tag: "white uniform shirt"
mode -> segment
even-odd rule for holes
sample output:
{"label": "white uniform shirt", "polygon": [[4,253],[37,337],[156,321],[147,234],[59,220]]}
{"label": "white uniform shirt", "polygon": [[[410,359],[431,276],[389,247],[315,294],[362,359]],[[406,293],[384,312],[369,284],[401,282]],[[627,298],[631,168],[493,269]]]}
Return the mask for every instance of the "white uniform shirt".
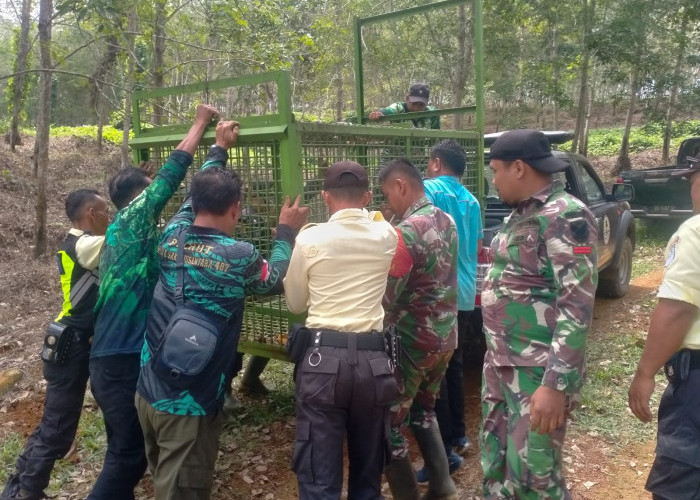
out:
{"label": "white uniform shirt", "polygon": [[367,332],[373,330],[382,330],[384,313],[381,303],[386,288],[388,272],[397,246],[398,237],[394,228],[380,216],[362,209],[343,209],[330,216],[329,222],[305,227],[297,237],[284,283],[287,306],[291,313],[302,313],[308,309],[306,325],[312,328],[325,328],[349,332]]}
{"label": "white uniform shirt", "polygon": [[78,263],[84,268],[93,271],[98,268],[100,254],[105,239],[104,235],[100,236],[96,236],[84,233],[82,230],[75,228],[71,228],[68,233],[79,237],[75,246]]}
{"label": "white uniform shirt", "polygon": [[[700,215],[696,215],[683,223],[671,238],[666,248],[665,259],[665,274],[657,296],[661,298],[679,300],[693,305],[700,308]],[[700,312],[699,312],[683,342],[681,348],[700,349]]]}

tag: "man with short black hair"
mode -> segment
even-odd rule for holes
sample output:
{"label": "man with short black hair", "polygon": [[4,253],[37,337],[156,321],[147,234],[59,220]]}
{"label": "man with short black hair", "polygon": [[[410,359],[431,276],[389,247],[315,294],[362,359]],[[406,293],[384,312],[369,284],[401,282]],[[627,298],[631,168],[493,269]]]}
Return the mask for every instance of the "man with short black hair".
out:
{"label": "man with short black hair", "polygon": [[[212,148],[216,153],[193,178],[189,194],[178,212],[166,226],[158,250],[160,257],[160,278],[156,286],[147,325],[141,360],[141,371],[137,387],[136,404],[145,439],[149,465],[152,472],[156,499],[201,500],[209,498],[218,450],[218,439],[223,421],[224,396],[233,376],[237,346],[242,323],[246,295],[269,295],[281,293],[295,235],[306,219],[308,209],[299,205],[300,196],[291,205],[288,198],[281,209],[274,246],[267,262],[252,244],[234,239],[232,234],[239,221],[242,184],[238,174],[225,168],[228,149],[234,145],[238,135],[238,123],[222,122],[217,126],[216,143]],[[172,372],[164,374],[158,370],[158,363],[168,363],[163,344],[175,340],[167,337],[167,329],[173,315],[183,308],[189,308],[199,312],[213,325],[219,326],[214,348],[203,362],[200,373],[185,382],[172,378]],[[193,344],[192,353],[198,353],[205,339],[188,329],[185,346]],[[195,363],[186,346],[182,348],[186,363]],[[178,288],[183,296],[178,299]]]}
{"label": "man with short black hair", "polygon": [[365,208],[371,199],[368,176],[364,167],[350,160],[334,163],[326,172],[322,195],[331,215],[327,223],[308,225],[298,234],[284,285],[287,307],[293,314],[307,311],[306,326],[311,331],[312,341],[296,368],[296,441],[291,465],[297,476],[300,500],[325,499],[340,499],[343,482],[343,442],[346,435],[349,460],[348,500],[381,500],[381,474],[386,460],[389,420],[389,406],[398,394],[397,382],[384,348],[382,299],[387,283],[387,278],[398,241],[397,232],[377,213],[369,213]]}
{"label": "man with short black hair", "polygon": [[561,182],[553,179],[552,173],[564,171],[570,164],[552,155],[547,137],[537,130],[506,131],[490,148],[490,166],[499,198],[513,209],[503,228],[493,239],[490,250],[493,262],[485,278],[481,296],[484,331],[487,343],[482,382],[482,428],[480,446],[484,478],[483,493],[485,499],[517,498],[522,499],[548,498],[555,500],[571,498],[561,471],[561,451],[566,429],[566,418],[579,400],[583,382],[586,340],[592,317],[597,281],[597,226],[594,216],[582,202],[566,192]]}
{"label": "man with short black hair", "polygon": [[[455,224],[450,216],[430,203],[426,196],[421,175],[417,168],[406,159],[399,159],[391,162],[380,171],[379,179],[388,207],[400,218],[396,230],[404,244],[399,246],[394,261],[394,272],[389,278],[384,300],[386,312],[385,324],[395,323],[401,337],[402,353],[399,369],[403,385],[402,394],[392,406],[391,448],[393,461],[384,469],[394,500],[418,500],[418,487],[414,471],[408,456],[408,442],[403,433],[406,426],[410,426],[422,453],[429,478],[428,498],[446,500],[457,498],[457,490],[449,474],[449,466],[434,411],[435,402],[451,356],[457,343],[457,258],[458,238]],[[400,277],[393,276],[405,270]]]}
{"label": "man with short black hair", "polygon": [[[99,284],[97,268],[106,230],[109,223],[109,206],[95,189],[80,189],[70,193],[66,199],[65,210],[72,226],[56,256],[63,294],[63,307],[55,322],[63,334],[70,337],[65,353],[60,353],[55,361],[44,360],[43,373],[47,383],[43,414],[38,425],[28,439],[24,449],[17,459],[15,473],[10,475],[0,498],[4,500],[37,500],[46,498],[43,491],[49,484],[50,475],[56,460],[62,458],[69,450],[76,434],[87,384],[90,347],[94,324],[93,308],[97,299]],[[48,348],[57,347],[58,342]]]}
{"label": "man with short black hair", "polygon": [[171,154],[152,182],[146,176],[129,169],[116,174],[110,184],[110,195],[119,209],[107,230],[105,243],[100,262],[100,293],[95,309],[96,316],[94,341],[90,357],[90,378],[92,392],[102,411],[107,435],[107,448],[103,467],[88,500],[114,499],[134,500],[134,488],[147,468],[143,438],[134,402],[134,398],[147,315],[158,276],[157,244],[161,233],[157,225],[162,211],[183,180],[204,131],[218,115],[218,111],[209,105],[198,105],[194,123],[185,137]]}
{"label": "man with short black hair", "polygon": [[[457,345],[449,364],[435,408],[449,463],[452,472],[459,468],[462,462],[461,456],[472,446],[466,434],[464,399],[464,359],[471,337],[480,337],[481,333],[476,325],[480,324],[475,309],[477,255],[481,248],[483,237],[481,209],[477,200],[461,182],[466,168],[466,155],[461,145],[453,139],[438,141],[430,150],[424,185],[427,198],[436,206],[450,215],[455,221],[459,237],[458,254],[458,336]],[[419,470],[418,476],[420,483],[427,479],[426,470]]]}
{"label": "man with short black hair", "polygon": [[694,500],[700,491],[700,456],[697,451],[700,438],[700,312],[700,192],[700,156],[687,159],[688,167],[673,174],[688,179],[694,216],[684,222],[669,240],[665,254],[665,272],[658,294],[659,301],[652,314],[645,346],[629,391],[629,407],[637,418],[644,422],[650,422],[652,418],[649,401],[656,385],[655,376],[663,365],[669,382],[659,404],[656,456],[646,483],[646,489],[651,492],[654,500]]}
{"label": "man with short black hair", "polygon": [[[382,116],[395,115],[412,112],[431,111],[437,109],[433,106],[428,106],[430,91],[429,87],[424,83],[414,83],[410,86],[404,101],[391,104],[384,108],[371,112],[367,117],[372,121],[376,120]],[[440,117],[436,115],[431,117],[416,118],[411,120],[412,125],[417,128],[421,128],[440,129]]]}

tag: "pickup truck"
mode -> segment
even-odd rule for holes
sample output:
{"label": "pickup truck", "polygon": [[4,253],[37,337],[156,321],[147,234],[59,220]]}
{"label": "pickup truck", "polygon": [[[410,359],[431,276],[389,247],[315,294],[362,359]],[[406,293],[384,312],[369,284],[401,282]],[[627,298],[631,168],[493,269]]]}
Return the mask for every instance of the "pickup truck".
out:
{"label": "pickup truck", "polygon": [[[588,160],[579,154],[553,150],[554,155],[561,158],[571,165],[566,170],[554,175],[564,184],[566,191],[583,201],[593,213],[598,223],[598,258],[599,280],[597,295],[614,298],[623,297],[628,291],[631,272],[632,257],[635,245],[635,225],[628,201],[632,198],[632,187],[623,183],[614,183],[611,194],[606,192],[603,184]],[[510,214],[511,209],[501,203],[494,189],[489,189],[486,194],[485,221],[485,244],[487,244],[500,227],[505,217]],[[564,132],[545,133],[553,144],[565,142],[570,139],[571,134]],[[485,147],[489,147],[499,134],[488,134],[485,138]],[[491,179],[491,170],[485,167],[485,178]],[[486,153],[485,165],[488,165],[488,153]]]}
{"label": "pickup truck", "polygon": [[676,177],[669,175],[674,171],[685,168],[686,159],[697,155],[700,151],[700,137],[694,137],[684,140],[680,145],[675,165],[628,171],[622,172],[618,181],[632,186],[634,193],[630,203],[632,213],[635,217],[651,219],[683,219],[692,216],[692,210],[688,180],[682,177]]}

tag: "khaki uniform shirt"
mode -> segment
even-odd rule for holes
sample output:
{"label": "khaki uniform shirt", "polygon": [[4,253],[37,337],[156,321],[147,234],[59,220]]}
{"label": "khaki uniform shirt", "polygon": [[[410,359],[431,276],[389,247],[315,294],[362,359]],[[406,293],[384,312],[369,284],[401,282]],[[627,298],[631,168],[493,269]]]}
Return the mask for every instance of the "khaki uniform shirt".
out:
{"label": "khaki uniform shirt", "polygon": [[[696,215],[683,223],[671,238],[666,248],[665,259],[665,274],[658,293],[658,297],[686,302],[700,308],[700,215]],[[700,349],[700,312],[699,312],[684,340],[681,348]]]}
{"label": "khaki uniform shirt", "polygon": [[398,237],[394,228],[379,215],[362,209],[344,209],[333,214],[327,223],[306,226],[297,236],[284,284],[287,307],[291,313],[301,313],[308,310],[306,326],[313,328],[326,328],[349,332],[365,332],[383,329],[384,311],[381,304],[387,283],[387,277],[397,245]]}

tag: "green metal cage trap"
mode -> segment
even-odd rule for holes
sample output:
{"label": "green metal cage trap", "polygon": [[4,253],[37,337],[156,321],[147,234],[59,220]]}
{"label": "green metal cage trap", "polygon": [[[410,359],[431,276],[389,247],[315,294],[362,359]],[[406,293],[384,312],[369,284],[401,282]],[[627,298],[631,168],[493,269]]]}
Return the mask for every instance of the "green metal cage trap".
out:
{"label": "green metal cage trap", "polygon": [[[235,237],[253,243],[265,256],[269,256],[274,238],[272,231],[276,226],[280,208],[286,196],[303,195],[303,203],[310,207],[309,222],[326,222],[329,216],[321,195],[325,169],[336,161],[352,160],[366,166],[370,175],[374,209],[381,203],[381,191],[375,179],[382,165],[396,158],[406,157],[423,170],[426,166],[430,147],[441,139],[451,138],[457,140],[466,151],[468,163],[463,182],[481,200],[483,192],[483,183],[481,130],[433,130],[389,126],[313,123],[296,122],[292,112],[290,75],[286,70],[136,93],[133,97],[134,123],[134,138],[131,143],[136,162],[150,161],[159,169],[186,132],[188,125],[163,126],[152,128],[141,128],[140,107],[159,106],[177,115],[180,122],[191,118],[195,100],[206,101],[220,109],[224,118],[236,118],[241,124],[238,144],[229,151],[228,167],[237,171],[244,183],[243,209]],[[271,297],[248,297],[238,351],[272,358],[288,359],[284,348],[289,324],[304,319],[287,312],[283,295]],[[215,136],[213,127],[207,130],[183,185],[170,202],[162,216],[164,223],[173,215],[183,201],[192,177],[202,163]],[[240,106],[246,99],[260,114],[244,116]],[[262,104],[258,96],[276,96]],[[187,109],[190,116],[176,109]],[[451,111],[439,110],[440,115]]]}

